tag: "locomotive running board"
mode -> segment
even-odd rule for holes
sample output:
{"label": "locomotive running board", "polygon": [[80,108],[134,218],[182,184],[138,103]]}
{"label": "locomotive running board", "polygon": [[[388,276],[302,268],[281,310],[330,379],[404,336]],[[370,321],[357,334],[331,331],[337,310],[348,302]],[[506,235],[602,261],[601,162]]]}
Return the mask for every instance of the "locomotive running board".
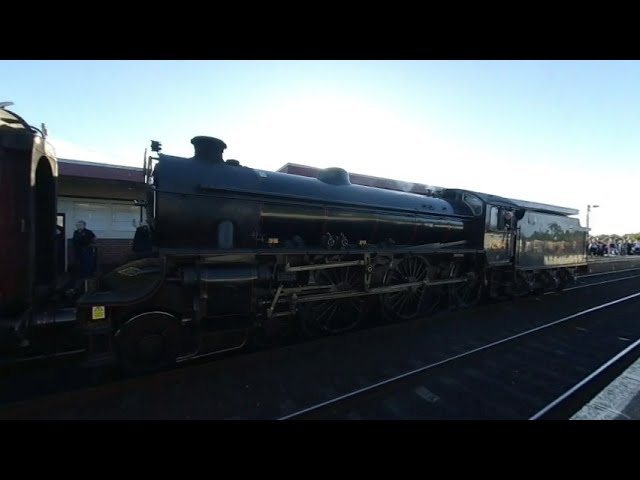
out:
{"label": "locomotive running board", "polygon": [[374,247],[370,246],[339,249],[301,248],[261,247],[249,249],[178,248],[158,248],[158,255],[185,257],[207,257],[214,261],[227,255],[248,255],[253,256],[274,255],[361,255],[365,253],[374,254],[412,254],[443,253],[482,254],[483,250],[471,248],[460,248],[466,245],[459,245],[458,242],[444,243],[417,245],[399,245],[392,247]]}
{"label": "locomotive running board", "polygon": [[303,297],[299,297],[294,300],[295,303],[305,303],[317,301],[333,299],[350,298],[359,296],[363,296],[381,294],[404,290],[409,288],[423,286],[437,286],[442,285],[464,283],[468,282],[468,279],[464,278],[460,278],[458,279],[450,279],[446,280],[413,282],[385,287],[379,287],[373,288],[367,291],[360,291],[333,293],[321,294]]}
{"label": "locomotive running board", "polygon": [[82,349],[78,349],[42,354],[20,357],[12,357],[0,358],[0,374],[4,374],[19,371],[37,366],[51,366],[54,361],[62,361],[67,358],[79,357],[87,352],[83,347]]}
{"label": "locomotive running board", "polygon": [[285,272],[309,271],[314,270],[352,266],[360,266],[365,265],[365,260],[354,260],[356,261],[336,262],[324,263],[292,267],[287,263],[285,266]]}

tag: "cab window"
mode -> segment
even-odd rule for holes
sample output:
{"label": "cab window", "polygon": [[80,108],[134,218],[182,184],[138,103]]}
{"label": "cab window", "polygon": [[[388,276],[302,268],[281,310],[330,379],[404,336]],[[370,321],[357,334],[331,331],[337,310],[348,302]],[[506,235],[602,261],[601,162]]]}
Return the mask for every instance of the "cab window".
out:
{"label": "cab window", "polygon": [[503,207],[489,206],[487,210],[487,230],[492,231],[506,231],[511,230],[514,226],[514,221],[515,217],[513,211]]}
{"label": "cab window", "polygon": [[481,215],[482,211],[483,205],[482,201],[478,198],[472,195],[465,193],[462,198],[464,203],[468,205],[471,209],[475,216]]}
{"label": "cab window", "polygon": [[487,225],[488,229],[493,231],[498,230],[498,225],[499,211],[498,207],[492,206],[488,209],[488,220]]}

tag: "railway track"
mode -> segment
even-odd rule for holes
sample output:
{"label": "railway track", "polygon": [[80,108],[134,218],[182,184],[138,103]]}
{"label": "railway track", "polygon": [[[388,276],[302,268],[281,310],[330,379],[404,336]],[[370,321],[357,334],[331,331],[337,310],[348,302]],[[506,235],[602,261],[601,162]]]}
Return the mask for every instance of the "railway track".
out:
{"label": "railway track", "polygon": [[[518,334],[393,377],[369,386],[283,416],[279,420],[302,419],[455,419],[461,418],[488,419],[567,419],[595,394],[638,357],[640,349],[640,323],[633,314],[640,304],[639,292],[573,314]],[[630,311],[612,313],[606,322],[595,313],[615,306],[623,306]]]}
{"label": "railway track", "polygon": [[602,365],[596,370],[533,415],[529,420],[555,420],[573,418],[572,416],[622,373],[632,363],[640,356],[640,338]]}
{"label": "railway track", "polygon": [[[611,287],[628,294],[639,290],[637,276],[626,272],[612,272],[616,275],[595,276],[570,291],[542,299],[534,297],[522,302],[491,306],[483,310],[445,314],[438,319],[387,327],[266,352],[249,354],[193,366],[153,376],[122,381],[114,379],[103,385],[73,385],[68,392],[42,392],[42,382],[32,382],[29,402],[8,394],[3,398],[6,408],[0,406],[0,418],[281,418],[314,404],[311,400],[336,398],[338,393],[356,390],[355,386],[372,385],[389,378],[396,377],[407,363],[426,365],[438,362],[547,324],[533,309],[546,305],[571,315],[576,311],[571,302],[585,303],[591,308],[609,302]],[[217,403],[208,401],[206,408],[186,392],[193,390],[206,399],[219,399]],[[428,398],[431,389],[418,390]],[[524,317],[513,322],[513,316],[521,313]],[[49,393],[48,399],[33,397]],[[6,383],[0,391],[8,392]],[[476,315],[484,316],[479,320],[473,320]],[[544,396],[547,403],[553,396]]]}

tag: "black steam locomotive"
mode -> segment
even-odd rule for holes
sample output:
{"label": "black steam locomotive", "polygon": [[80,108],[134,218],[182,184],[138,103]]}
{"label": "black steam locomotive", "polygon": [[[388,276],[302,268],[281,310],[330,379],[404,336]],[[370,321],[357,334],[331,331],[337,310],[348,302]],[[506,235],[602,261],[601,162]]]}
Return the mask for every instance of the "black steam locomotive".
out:
{"label": "black steam locomotive", "polygon": [[[44,181],[55,178],[55,156],[36,153],[36,141],[32,140],[30,156],[5,147],[16,132],[0,127],[2,146],[0,169],[23,162],[31,174],[21,177],[33,206],[28,222],[36,227],[21,231],[18,224],[3,223],[2,241],[30,246],[31,276],[21,282],[35,287],[20,298],[22,309],[14,312],[15,337],[27,344],[44,325],[76,334],[89,358],[116,359],[130,371],[143,371],[202,356],[239,349],[254,341],[270,342],[297,332],[310,337],[345,332],[377,316],[389,321],[408,320],[423,316],[441,304],[470,307],[486,296],[516,296],[570,285],[578,268],[586,265],[586,232],[572,216],[578,211],[449,188],[432,197],[350,184],[348,172],[338,168],[325,169],[315,179],[248,168],[233,160],[223,161],[224,141],[209,137],[194,137],[195,156],[188,159],[158,153],[148,174],[147,216],[154,247],[145,257],[119,267],[103,277],[77,301],[73,322],[58,321],[58,312],[43,313],[42,304],[52,290],[44,288],[54,280],[41,271],[54,272],[55,256],[44,245],[52,239],[55,208],[55,187],[42,187],[48,194],[40,193],[37,172],[44,157],[52,172]],[[10,284],[5,280],[2,306],[14,300]],[[21,242],[17,236],[27,234],[30,242]],[[39,134],[24,127],[35,140]]]}

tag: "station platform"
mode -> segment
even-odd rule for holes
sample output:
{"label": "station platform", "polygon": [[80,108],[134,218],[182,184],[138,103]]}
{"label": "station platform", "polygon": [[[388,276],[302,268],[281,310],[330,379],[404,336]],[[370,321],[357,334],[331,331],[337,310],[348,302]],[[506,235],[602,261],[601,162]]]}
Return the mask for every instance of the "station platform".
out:
{"label": "station platform", "polygon": [[640,420],[640,358],[635,363],[630,366],[626,371],[604,389],[586,405],[571,418],[571,420]]}
{"label": "station platform", "polygon": [[[640,420],[640,358],[605,388],[571,418],[571,420]],[[640,254],[631,256],[597,257],[589,259],[589,273],[599,273],[629,269],[640,267]]]}
{"label": "station platform", "polygon": [[629,256],[598,257],[588,257],[588,267],[589,273],[600,273],[630,269],[635,268],[640,268],[640,255],[633,255]]}

